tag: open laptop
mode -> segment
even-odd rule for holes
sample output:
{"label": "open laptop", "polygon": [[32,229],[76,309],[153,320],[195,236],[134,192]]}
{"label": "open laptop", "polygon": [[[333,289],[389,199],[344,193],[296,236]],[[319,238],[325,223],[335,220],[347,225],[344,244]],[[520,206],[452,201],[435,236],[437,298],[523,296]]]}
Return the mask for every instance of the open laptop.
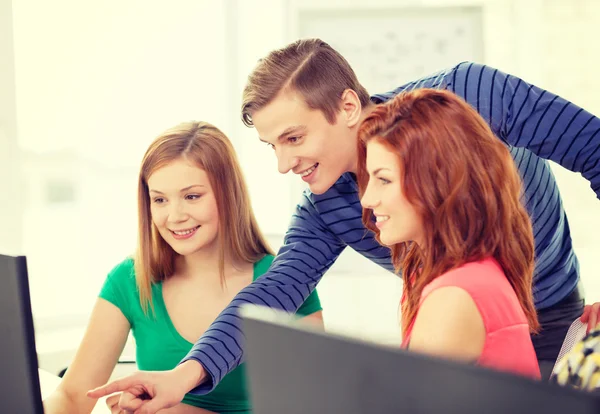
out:
{"label": "open laptop", "polygon": [[328,334],[294,322],[293,316],[256,305],[247,305],[242,309],[249,387],[255,414],[303,413],[352,414],[406,413],[411,414],[469,414],[473,413],[498,414],[542,413],[546,414],[587,413],[600,413],[600,398],[594,395],[474,366],[434,358],[398,349],[393,349],[354,339]]}
{"label": "open laptop", "polygon": [[7,413],[43,414],[42,402],[38,372],[38,365],[31,308],[26,260],[24,256],[10,256],[0,255],[0,373],[1,377],[0,390],[0,412]]}

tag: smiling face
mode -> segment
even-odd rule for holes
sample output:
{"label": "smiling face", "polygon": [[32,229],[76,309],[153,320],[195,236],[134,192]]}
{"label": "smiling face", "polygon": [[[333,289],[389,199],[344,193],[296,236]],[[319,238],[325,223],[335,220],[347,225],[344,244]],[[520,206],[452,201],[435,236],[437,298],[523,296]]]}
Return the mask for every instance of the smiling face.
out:
{"label": "smiling face", "polygon": [[363,208],[372,210],[375,217],[381,243],[387,246],[391,246],[399,243],[411,241],[421,244],[423,237],[423,228],[422,221],[412,204],[408,201],[403,192],[401,181],[401,168],[398,156],[374,138],[367,143],[366,165],[369,176],[368,184],[361,201]]}
{"label": "smiling face", "polygon": [[213,248],[217,239],[219,220],[217,204],[207,173],[202,169],[184,159],[180,158],[154,171],[148,179],[148,183],[152,221],[161,236],[173,249],[177,253],[184,256],[190,255],[204,249]]}
{"label": "smiling face", "polygon": [[341,109],[334,124],[329,123],[322,112],[308,107],[301,95],[292,91],[279,93],[269,104],[252,114],[252,119],[261,140],[273,148],[278,161],[279,172],[286,175],[290,170],[302,177],[314,194],[321,194],[327,191],[339,178],[343,173],[354,170],[356,163],[356,128],[360,117],[361,107],[354,91],[347,91],[341,99]]}

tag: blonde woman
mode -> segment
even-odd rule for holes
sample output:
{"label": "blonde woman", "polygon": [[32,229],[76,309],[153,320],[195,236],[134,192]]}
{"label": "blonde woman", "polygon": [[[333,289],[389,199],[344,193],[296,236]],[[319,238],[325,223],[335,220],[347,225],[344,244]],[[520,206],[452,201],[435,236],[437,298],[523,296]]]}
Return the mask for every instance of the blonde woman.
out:
{"label": "blonde woman", "polygon": [[[72,412],[89,413],[97,400],[85,396],[88,390],[106,383],[122,351],[131,329],[136,341],[136,357],[139,370],[161,371],[175,368],[203,334],[210,335],[209,326],[231,301],[237,293],[268,270],[273,259],[273,254],[258,227],[250,204],[247,190],[232,144],[221,131],[207,123],[193,122],[179,125],[165,132],[150,145],[143,159],[138,182],[139,226],[139,244],[135,258],[127,258],[112,269],[105,282],[93,311],[87,331],[74,360],[56,391],[44,401],[46,413]],[[160,413],[249,413],[251,409],[245,381],[244,365],[240,365],[226,376],[219,386],[205,396],[186,395],[181,403]],[[297,312],[322,324],[321,306],[317,294],[312,294]],[[120,393],[106,399],[112,413],[125,413],[119,407]]]}

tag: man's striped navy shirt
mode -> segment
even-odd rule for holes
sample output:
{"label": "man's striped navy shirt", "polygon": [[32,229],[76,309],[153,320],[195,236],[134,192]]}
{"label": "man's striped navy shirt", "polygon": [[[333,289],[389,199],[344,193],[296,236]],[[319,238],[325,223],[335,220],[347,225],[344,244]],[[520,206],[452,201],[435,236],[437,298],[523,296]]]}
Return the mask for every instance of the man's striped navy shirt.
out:
{"label": "man's striped navy shirt", "polygon": [[[372,100],[377,103],[383,102],[401,92],[422,88],[437,88],[450,90],[471,104],[489,124],[496,136],[507,144],[523,179],[524,201],[532,219],[536,252],[536,265],[534,279],[534,296],[537,310],[554,305],[573,291],[579,281],[579,264],[573,250],[569,227],[555,179],[546,160],[553,160],[567,169],[583,174],[600,199],[600,119],[560,97],[493,68],[473,63],[461,63],[455,67],[400,87],[392,92],[373,96]],[[258,304],[293,312],[297,310],[347,245],[388,270],[393,271],[388,248],[380,246],[362,224],[357,183],[351,173],[345,173],[325,194],[317,195],[305,191],[293,217],[282,247],[268,272],[239,293],[199,340],[184,360],[195,359],[205,367],[211,380],[191,392],[202,394],[209,392],[227,373],[240,364],[243,358],[241,323],[237,308],[246,303]]]}

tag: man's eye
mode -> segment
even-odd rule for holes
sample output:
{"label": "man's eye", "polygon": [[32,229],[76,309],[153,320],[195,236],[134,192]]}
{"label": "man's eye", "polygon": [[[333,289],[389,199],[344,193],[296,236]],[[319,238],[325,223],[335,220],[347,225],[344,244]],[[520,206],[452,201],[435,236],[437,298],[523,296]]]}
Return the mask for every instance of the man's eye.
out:
{"label": "man's eye", "polygon": [[288,137],[288,142],[293,143],[295,143],[301,138],[297,137]]}

